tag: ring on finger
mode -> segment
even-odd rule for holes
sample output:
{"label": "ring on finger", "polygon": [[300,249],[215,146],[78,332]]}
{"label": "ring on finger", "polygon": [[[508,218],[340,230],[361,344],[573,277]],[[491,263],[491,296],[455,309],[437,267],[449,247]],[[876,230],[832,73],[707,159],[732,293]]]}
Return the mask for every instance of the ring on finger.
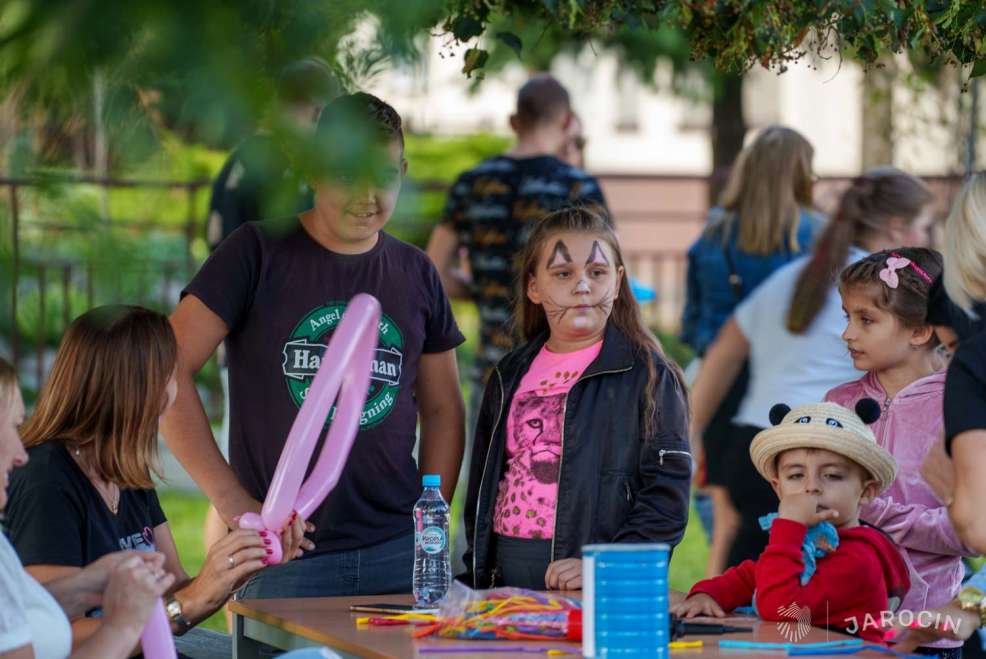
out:
{"label": "ring on finger", "polygon": [[229,555],[227,559],[228,568],[230,569],[234,569],[236,565],[236,561],[233,555]]}

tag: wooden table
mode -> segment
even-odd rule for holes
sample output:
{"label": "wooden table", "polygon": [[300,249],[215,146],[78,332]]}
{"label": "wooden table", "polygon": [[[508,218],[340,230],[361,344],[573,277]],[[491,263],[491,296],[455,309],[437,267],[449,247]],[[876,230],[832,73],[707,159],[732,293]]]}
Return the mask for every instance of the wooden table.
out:
{"label": "wooden table", "polygon": [[[234,659],[257,659],[259,646],[264,643],[286,650],[308,647],[327,646],[346,658],[356,657],[368,659],[414,658],[429,659],[506,659],[516,654],[482,652],[483,642],[467,642],[448,640],[412,639],[412,627],[379,627],[357,626],[354,618],[371,614],[352,614],[349,609],[352,604],[388,602],[409,604],[413,601],[408,594],[390,596],[251,600],[232,601],[229,606],[234,614]],[[717,636],[690,636],[683,640],[704,640],[703,649],[672,650],[671,656],[692,659],[723,657],[782,657],[784,653],[753,650],[718,649],[718,641],[724,638],[768,642],[785,642],[776,624],[751,618],[737,617],[715,621],[753,628],[752,633]],[[476,651],[465,653],[432,654],[418,652],[425,646],[476,645]],[[843,639],[847,636],[813,627],[802,643],[822,642]],[[523,644],[569,651],[575,656],[581,656],[581,644],[533,642]],[[856,656],[887,656],[878,653],[866,652]],[[846,655],[815,655],[819,657],[837,657]]]}

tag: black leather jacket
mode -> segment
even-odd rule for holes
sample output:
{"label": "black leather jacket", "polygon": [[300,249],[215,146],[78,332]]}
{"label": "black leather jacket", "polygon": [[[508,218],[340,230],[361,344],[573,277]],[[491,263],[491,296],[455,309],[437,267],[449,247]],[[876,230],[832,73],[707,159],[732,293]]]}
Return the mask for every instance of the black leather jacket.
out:
{"label": "black leather jacket", "polygon": [[[687,408],[681,384],[661,356],[637,354],[623,333],[609,324],[599,355],[587,368],[568,394],[565,412],[556,514],[551,560],[580,557],[583,544],[619,542],[662,542],[674,546],[682,539],[687,521],[692,464],[688,441]],[[521,380],[547,339],[546,335],[508,354],[496,367],[486,387],[476,429],[464,515],[469,546],[464,556],[467,573],[458,577],[475,588],[489,588],[495,579],[491,545],[494,509],[505,462],[506,420],[512,398]],[[654,434],[643,437],[643,402],[648,375],[647,358],[655,363],[657,408]]]}

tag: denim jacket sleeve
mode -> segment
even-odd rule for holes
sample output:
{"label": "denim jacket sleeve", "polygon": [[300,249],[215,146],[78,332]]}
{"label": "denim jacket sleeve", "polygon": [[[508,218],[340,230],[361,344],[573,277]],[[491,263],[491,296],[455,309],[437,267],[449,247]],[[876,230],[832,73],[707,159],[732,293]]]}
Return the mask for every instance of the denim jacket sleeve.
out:
{"label": "denim jacket sleeve", "polygon": [[697,336],[700,308],[700,281],[697,264],[694,255],[694,250],[690,249],[687,256],[686,297],[681,326],[680,337],[682,341],[694,349],[697,345]]}
{"label": "denim jacket sleeve", "polygon": [[613,542],[665,542],[673,547],[681,541],[688,518],[692,463],[688,438],[688,412],[682,385],[663,360],[658,360],[656,430],[653,437],[643,437],[638,470],[640,485],[627,520],[614,538]]}

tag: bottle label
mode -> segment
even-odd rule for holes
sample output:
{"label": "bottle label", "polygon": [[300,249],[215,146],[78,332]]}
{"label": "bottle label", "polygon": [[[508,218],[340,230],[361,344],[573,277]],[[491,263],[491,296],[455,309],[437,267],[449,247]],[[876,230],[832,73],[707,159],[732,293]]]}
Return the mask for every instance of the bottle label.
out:
{"label": "bottle label", "polygon": [[420,532],[418,541],[421,548],[428,554],[436,554],[444,550],[446,545],[446,534],[442,528],[436,526],[432,526],[424,529]]}

